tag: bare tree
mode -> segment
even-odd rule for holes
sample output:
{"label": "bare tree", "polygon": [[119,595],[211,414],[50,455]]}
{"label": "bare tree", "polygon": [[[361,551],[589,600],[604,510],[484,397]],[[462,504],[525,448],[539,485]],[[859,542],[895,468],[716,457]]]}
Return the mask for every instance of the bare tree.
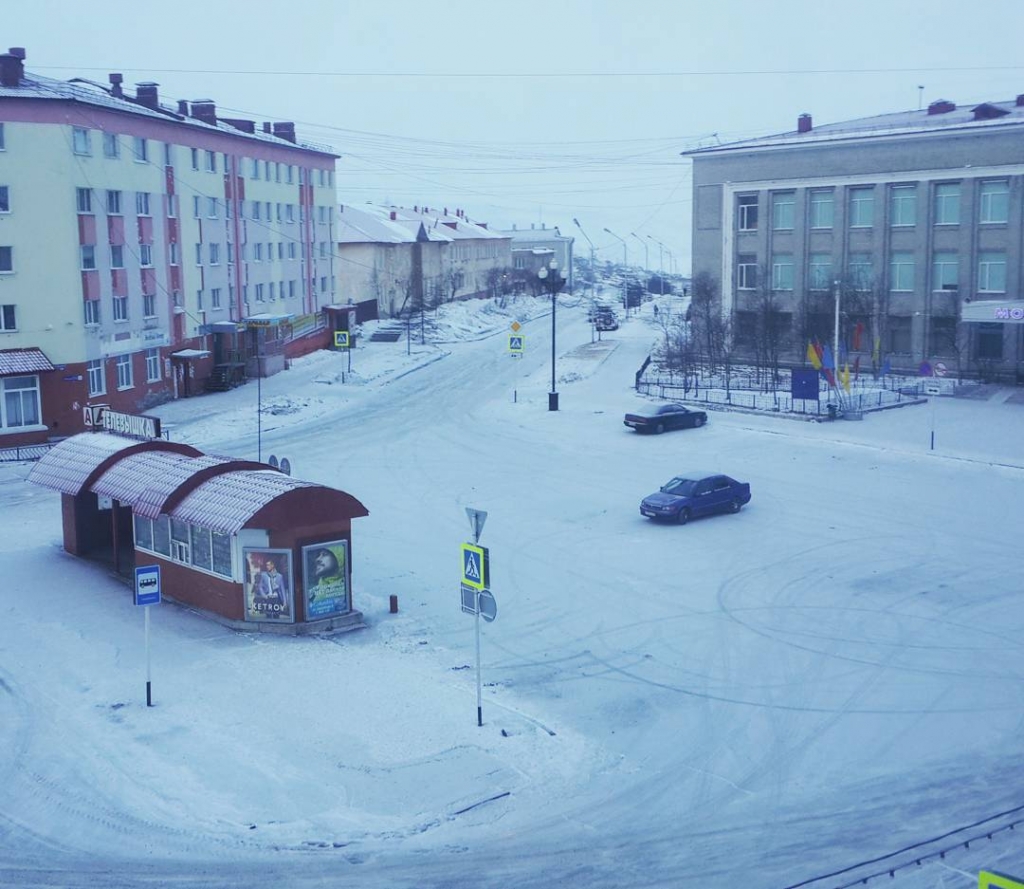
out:
{"label": "bare tree", "polygon": [[690,316],[691,332],[699,354],[704,358],[709,373],[716,373],[727,345],[726,339],[727,325],[722,315],[717,281],[708,272],[700,272],[693,278]]}

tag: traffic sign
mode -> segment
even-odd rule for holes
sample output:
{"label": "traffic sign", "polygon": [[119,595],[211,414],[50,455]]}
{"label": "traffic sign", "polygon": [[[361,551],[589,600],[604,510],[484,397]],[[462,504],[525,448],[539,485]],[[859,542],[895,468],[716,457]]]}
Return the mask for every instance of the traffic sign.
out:
{"label": "traffic sign", "polygon": [[350,339],[348,331],[335,331],[334,336],[334,344],[336,348],[342,348],[346,349],[350,347]]}
{"label": "traffic sign", "polygon": [[146,606],[161,603],[160,565],[135,567],[135,605]]}
{"label": "traffic sign", "polygon": [[479,591],[477,596],[479,612],[482,617],[490,623],[495,619],[497,610],[496,601],[490,590],[486,589]]}
{"label": "traffic sign", "polygon": [[979,873],[978,884],[979,889],[1024,889],[1024,881],[999,872],[987,871],[982,871]]}
{"label": "traffic sign", "polygon": [[516,354],[524,352],[524,336],[519,334],[511,334],[508,339],[508,348],[511,353]]}
{"label": "traffic sign", "polygon": [[461,609],[464,613],[473,614],[477,614],[477,590],[464,584],[460,584],[461,600]]}
{"label": "traffic sign", "polygon": [[481,590],[489,587],[489,554],[487,548],[472,544],[462,544],[462,583],[476,590]]}
{"label": "traffic sign", "polygon": [[474,509],[466,506],[466,511],[474,537],[474,542],[478,542],[488,514],[486,511]]}
{"label": "traffic sign", "polygon": [[947,375],[948,370],[947,366],[942,362],[936,362],[933,366],[933,372],[935,376],[943,377]]}
{"label": "traffic sign", "polygon": [[517,321],[513,321],[511,325],[511,330],[516,334],[521,328],[521,324]]}

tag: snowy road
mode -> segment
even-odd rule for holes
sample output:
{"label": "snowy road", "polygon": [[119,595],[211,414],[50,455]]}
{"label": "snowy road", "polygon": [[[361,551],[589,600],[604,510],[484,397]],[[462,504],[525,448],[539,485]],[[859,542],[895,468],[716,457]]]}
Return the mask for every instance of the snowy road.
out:
{"label": "snowy road", "polygon": [[[561,411],[547,412],[549,320],[528,323],[529,355],[517,364],[495,338],[451,344],[448,355],[312,422],[266,433],[262,452],[286,452],[298,476],[349,490],[371,509],[354,531],[355,600],[370,629],[338,640],[265,640],[232,633],[170,606],[157,614],[160,713],[132,703],[138,620],[120,588],[59,551],[59,502],[6,473],[1,493],[8,527],[24,527],[27,544],[10,534],[0,548],[7,583],[0,599],[10,617],[0,636],[0,885],[37,886],[607,886],[787,887],[873,859],[1024,804],[1016,776],[1024,704],[1020,559],[1012,533],[1024,516],[1024,469],[1002,465],[1024,407],[993,406],[988,435],[970,434],[981,407],[940,403],[943,434],[962,436],[956,453],[932,453],[905,433],[922,418],[909,410],[827,425],[716,412],[706,428],[650,438],[622,428],[633,376],[650,343],[635,320],[598,351],[578,314],[560,322],[560,351],[595,352],[592,371],[560,383]],[[1021,871],[1024,827],[930,860],[978,830],[809,885],[837,887],[901,863],[891,882],[901,887],[975,886],[978,867]],[[751,483],[754,500],[741,513],[675,526],[652,525],[638,515],[638,500],[675,473],[696,467],[726,472]],[[475,726],[472,620],[458,610],[458,544],[467,538],[466,505],[486,510],[498,619],[483,630],[484,728]],[[255,457],[252,440],[226,437],[222,450]],[[315,693],[313,705],[292,699],[293,688]],[[399,596],[400,615],[387,615],[388,595]],[[93,584],[95,596],[73,595],[80,584]]]}

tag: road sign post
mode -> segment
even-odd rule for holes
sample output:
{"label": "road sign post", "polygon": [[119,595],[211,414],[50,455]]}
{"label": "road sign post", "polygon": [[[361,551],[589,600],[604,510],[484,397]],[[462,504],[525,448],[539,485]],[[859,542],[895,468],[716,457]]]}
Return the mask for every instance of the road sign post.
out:
{"label": "road sign post", "polygon": [[151,656],[150,649],[150,605],[159,604],[161,599],[160,565],[135,567],[135,605],[144,607],[144,632],[146,659],[146,701],[147,707],[152,707]]}
{"label": "road sign post", "polygon": [[467,507],[466,511],[474,538],[474,544],[462,544],[462,581],[461,585],[462,611],[474,614],[474,625],[476,668],[477,714],[478,727],[483,725],[482,718],[482,689],[480,639],[480,620],[482,611],[485,620],[492,621],[497,613],[494,598],[489,589],[490,579],[489,551],[484,547],[479,546],[479,540],[487,515],[486,511]]}

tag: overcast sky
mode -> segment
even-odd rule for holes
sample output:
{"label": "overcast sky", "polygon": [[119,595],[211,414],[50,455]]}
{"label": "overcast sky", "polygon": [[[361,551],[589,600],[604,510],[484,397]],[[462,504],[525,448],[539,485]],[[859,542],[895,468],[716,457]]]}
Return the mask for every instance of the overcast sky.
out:
{"label": "overcast sky", "polygon": [[[156,80],[163,100],[210,98],[222,114],[297,122],[300,139],[329,144],[339,155],[339,200],[462,208],[470,218],[496,227],[554,225],[577,237],[576,217],[602,259],[621,261],[624,247],[605,228],[626,241],[629,262],[690,271],[690,172],[679,152],[693,147],[795,129],[798,114],[809,112],[817,124],[915,108],[941,97],[963,104],[1011,99],[1024,91],[1024,61],[1019,52],[1024,6],[1019,0],[981,0],[971,3],[866,0],[853,4],[788,0],[775,4],[728,0],[697,4],[676,0],[521,0],[508,4],[461,0],[427,3],[416,0],[313,0],[297,5],[177,0],[171,7],[134,7],[111,16],[67,0],[4,4],[5,46],[25,46],[29,71],[62,79],[81,75],[104,82],[109,71],[123,72],[126,84]],[[577,250],[589,251],[587,240],[578,236]]]}

